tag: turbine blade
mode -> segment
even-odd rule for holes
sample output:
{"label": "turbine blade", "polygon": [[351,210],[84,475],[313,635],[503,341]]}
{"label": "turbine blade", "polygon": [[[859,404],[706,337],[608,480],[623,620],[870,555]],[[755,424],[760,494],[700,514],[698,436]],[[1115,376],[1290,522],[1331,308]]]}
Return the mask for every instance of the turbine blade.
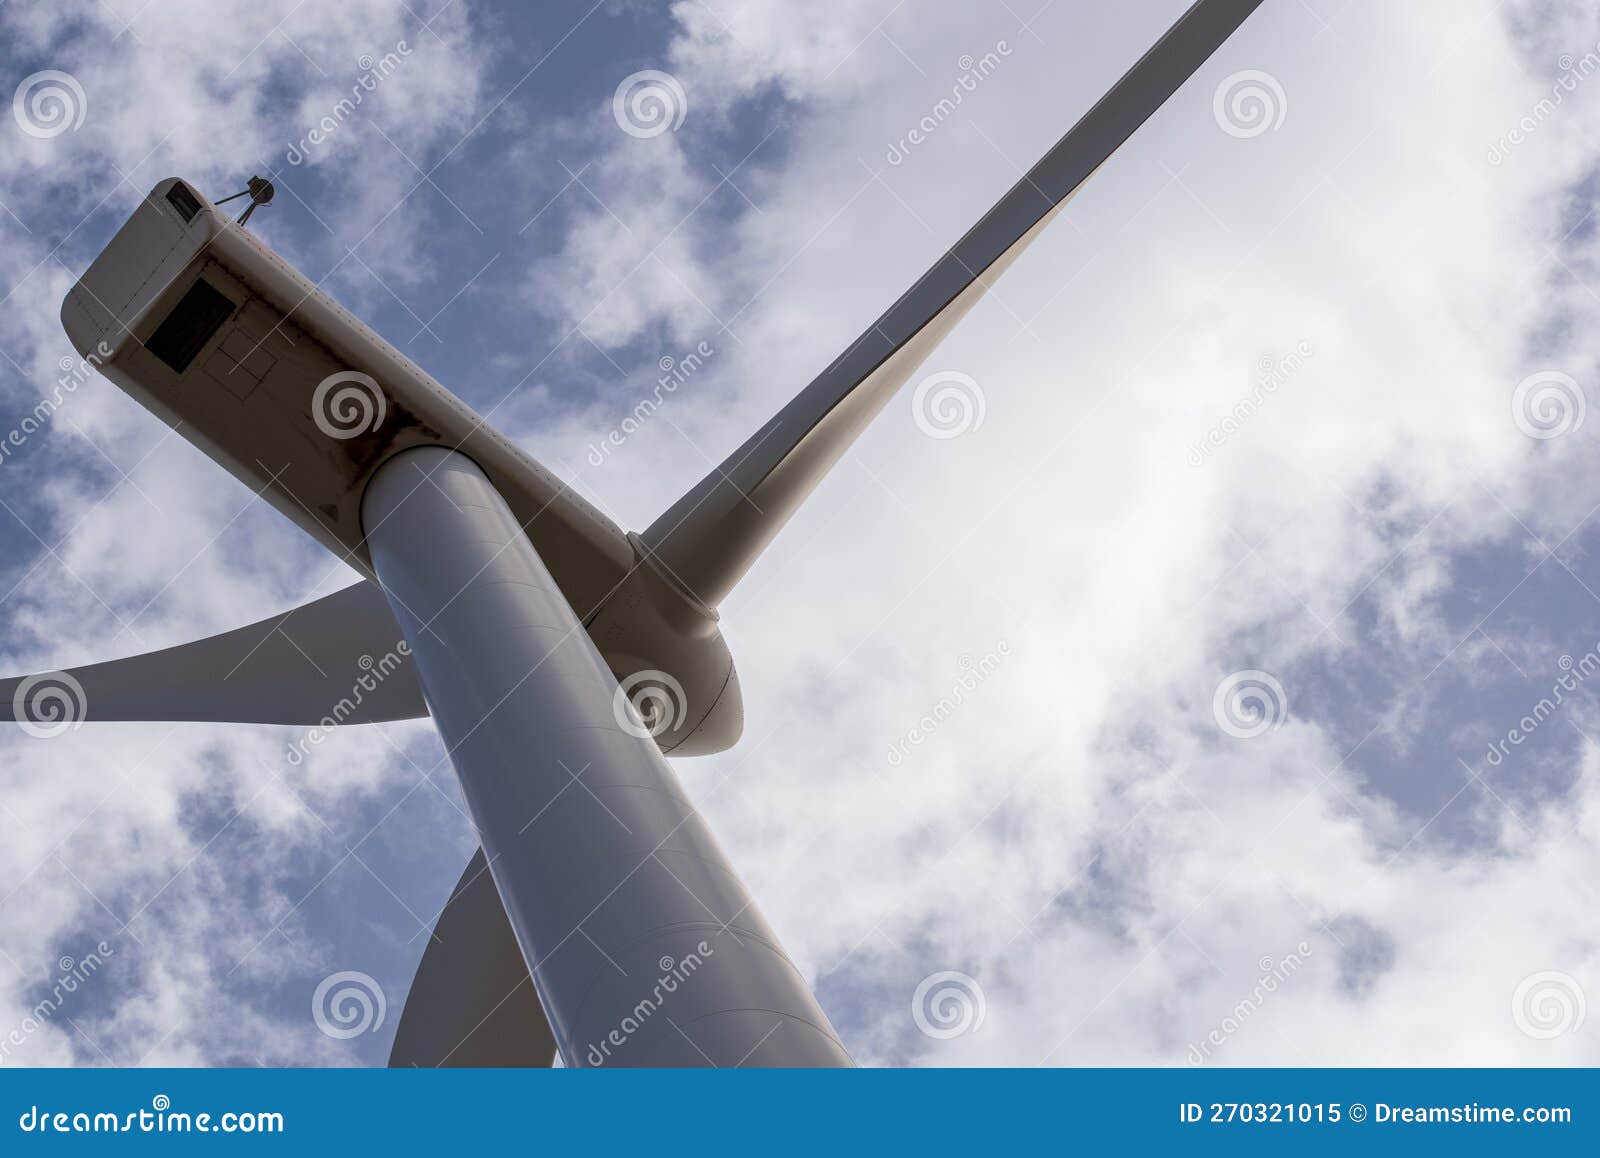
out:
{"label": "turbine blade", "polygon": [[330,721],[353,724],[419,718],[429,714],[401,635],[382,590],[367,580],[324,598],[236,630],[159,651],[58,672],[0,680],[0,721],[34,720],[47,725],[83,721],[166,721],[229,722],[315,726]]}
{"label": "turbine blade", "polygon": [[657,519],[641,537],[656,558],[707,606],[717,606],[803,500],[901,385],[1078,187],[1191,76],[1257,7],[1261,0],[1199,0],[979,222],[819,376],[730,457]]}
{"label": "turbine blade", "polygon": [[529,972],[480,849],[469,863],[434,928],[400,1018],[389,1061],[390,1067],[548,1067],[554,1062],[556,1046],[530,978]]}

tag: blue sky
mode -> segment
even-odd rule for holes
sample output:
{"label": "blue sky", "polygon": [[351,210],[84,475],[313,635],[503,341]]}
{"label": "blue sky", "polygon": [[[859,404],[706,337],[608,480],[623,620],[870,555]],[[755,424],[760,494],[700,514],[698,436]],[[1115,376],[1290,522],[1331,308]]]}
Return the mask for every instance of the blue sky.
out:
{"label": "blue sky", "polygon": [[[1515,414],[1518,382],[1553,369],[1593,401],[1597,362],[1591,53],[1600,27],[1576,6],[1270,2],[1088,186],[925,367],[966,374],[984,398],[984,423],[953,439],[927,438],[905,392],[723,607],[746,690],[747,736],[734,751],[677,766],[852,1049],[868,1063],[1178,1063],[1256,990],[1265,959],[1307,963],[1208,1052],[1207,1064],[1600,1060],[1593,1021],[1529,1034],[1528,984],[1572,1010],[1600,985],[1594,918],[1598,697],[1583,682],[1494,764],[1485,755],[1600,644],[1591,420],[1553,438],[1532,438]],[[314,5],[56,5],[14,0],[0,9],[7,83],[53,68],[73,75],[86,101],[81,127],[39,138],[7,120],[0,158],[0,427],[14,428],[49,389],[67,345],[54,317],[67,287],[156,180],[179,173],[217,197],[271,172],[280,192],[252,228],[630,530],[643,527],[819,370],[1015,179],[1182,10],[1182,4],[995,6],[826,4],[803,23],[777,3]],[[22,1021],[69,957],[108,941],[112,963],[10,1057],[37,1064],[381,1063],[428,927],[473,847],[459,798],[429,727],[350,728],[299,768],[284,760],[294,729],[95,724],[53,739],[0,737],[0,1029]],[[0,658],[10,673],[127,654],[240,625],[342,584],[313,543],[106,382],[95,380],[0,465]],[[308,1011],[316,983],[340,969],[370,973],[389,1005],[382,1028],[346,1041],[320,1034]],[[680,128],[642,139],[619,130],[611,98],[627,75],[670,71],[687,96]],[[912,1011],[920,981],[962,972],[983,995],[983,1022],[951,1037],[927,1034]],[[1243,670],[1273,675],[1273,727],[1247,739],[1218,726],[1215,690]],[[715,351],[666,406],[598,465],[586,454],[700,342]],[[1215,98],[1244,71],[1273,79],[1277,126],[1229,133]],[[284,156],[401,39],[404,59],[301,165]],[[901,162],[888,153],[989,52],[1002,60]],[[995,670],[897,764],[885,756],[986,655]],[[1297,349],[1303,355],[1264,396],[1259,377]],[[1195,465],[1188,452],[1232,414],[1228,432]]]}

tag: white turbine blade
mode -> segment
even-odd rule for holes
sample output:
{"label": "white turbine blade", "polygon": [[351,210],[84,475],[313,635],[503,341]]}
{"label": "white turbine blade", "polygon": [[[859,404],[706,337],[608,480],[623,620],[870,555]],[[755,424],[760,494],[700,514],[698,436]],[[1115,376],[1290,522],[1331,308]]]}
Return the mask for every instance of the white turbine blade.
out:
{"label": "white turbine blade", "polygon": [[390,1067],[551,1067],[557,1046],[541,1007],[522,954],[480,849],[469,863],[433,930],[400,1018],[389,1061]]}
{"label": "white turbine blade", "polygon": [[641,537],[657,558],[701,601],[713,608],[729,592],[802,501],[895,392],[1072,193],[1191,76],[1257,7],[1261,0],[1198,0],[1083,118],[975,226],[817,378],[731,456],[655,521]]}
{"label": "white turbine blade", "polygon": [[0,680],[0,721],[36,721],[45,725],[84,721],[164,721],[231,722],[314,726],[328,722],[356,724],[424,717],[428,712],[401,634],[382,591],[371,582],[362,582],[327,597],[236,630],[156,652],[51,673]]}

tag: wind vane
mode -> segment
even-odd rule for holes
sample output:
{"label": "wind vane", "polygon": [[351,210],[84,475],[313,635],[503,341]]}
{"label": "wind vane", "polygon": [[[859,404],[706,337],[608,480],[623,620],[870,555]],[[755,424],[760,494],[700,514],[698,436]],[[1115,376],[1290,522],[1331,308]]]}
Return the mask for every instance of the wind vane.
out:
{"label": "wind vane", "polygon": [[258,176],[253,176],[249,179],[247,189],[219,200],[213,204],[220,205],[248,195],[251,201],[237,220],[237,224],[242,225],[246,224],[256,208],[270,203],[275,195],[275,187],[271,182]]}

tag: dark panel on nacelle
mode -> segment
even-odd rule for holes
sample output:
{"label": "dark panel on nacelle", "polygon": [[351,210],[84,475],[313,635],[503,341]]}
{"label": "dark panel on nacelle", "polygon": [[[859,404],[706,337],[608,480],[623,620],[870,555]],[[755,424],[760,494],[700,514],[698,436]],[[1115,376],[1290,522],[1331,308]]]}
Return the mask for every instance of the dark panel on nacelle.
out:
{"label": "dark panel on nacelle", "polygon": [[196,280],[180,301],[164,318],[145,344],[147,349],[176,373],[183,374],[200,351],[232,315],[237,307],[235,302],[219,291],[204,279]]}

